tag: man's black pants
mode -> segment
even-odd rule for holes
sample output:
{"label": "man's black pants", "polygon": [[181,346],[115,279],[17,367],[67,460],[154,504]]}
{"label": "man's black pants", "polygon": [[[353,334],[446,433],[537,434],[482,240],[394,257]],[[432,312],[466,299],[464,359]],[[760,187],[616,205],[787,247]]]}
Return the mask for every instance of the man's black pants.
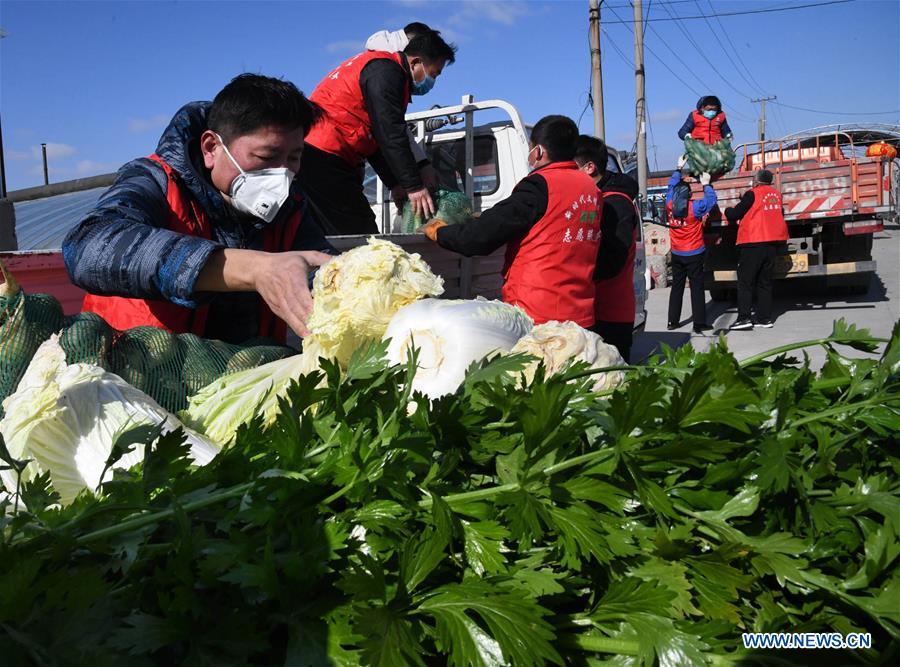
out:
{"label": "man's black pants", "polygon": [[339,157],[306,144],[302,156],[300,172],[297,177],[302,189],[314,206],[313,213],[327,235],[373,234],[378,233],[374,212],[371,207],[364,192],[362,176],[360,170]]}
{"label": "man's black pants", "polygon": [[673,282],[670,294],[668,313],[668,323],[680,323],[683,296],[686,278],[690,280],[692,316],[694,326],[706,325],[706,302],[704,284],[704,265],[705,251],[695,255],[685,256],[672,254],[672,268]]}
{"label": "man's black pants", "polygon": [[750,319],[754,293],[757,301],[756,308],[756,317],[759,322],[771,322],[772,308],[772,290],[774,269],[778,246],[777,242],[766,243],[744,244],[739,247],[739,261],[737,270],[738,284],[738,320]]}
{"label": "man's black pants", "polygon": [[630,353],[633,341],[633,331],[634,327],[633,323],[624,323],[616,322],[598,321],[588,329],[597,334],[608,344],[616,347],[627,364],[630,359]]}

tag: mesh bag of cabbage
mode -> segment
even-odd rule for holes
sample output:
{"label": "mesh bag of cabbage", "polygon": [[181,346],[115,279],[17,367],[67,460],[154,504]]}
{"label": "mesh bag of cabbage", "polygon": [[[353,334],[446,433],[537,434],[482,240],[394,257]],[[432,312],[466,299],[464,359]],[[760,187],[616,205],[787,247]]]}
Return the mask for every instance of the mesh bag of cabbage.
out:
{"label": "mesh bag of cabbage", "polygon": [[687,165],[692,175],[699,176],[706,171],[714,176],[728,172],[735,166],[735,154],[728,139],[723,139],[716,143],[711,145],[688,138],[684,141],[686,154],[688,158]]}
{"label": "mesh bag of cabbage", "polygon": [[[175,334],[155,327],[145,326],[121,331],[114,329],[99,315],[85,311],[66,318],[57,300],[48,294],[25,294],[0,262],[0,272],[6,280],[0,284],[0,402],[13,393],[39,345],[57,332],[68,363],[89,363],[114,373],[150,396],[172,413],[187,408],[187,398],[222,376],[288,357],[297,352],[293,348],[276,345],[264,339],[251,340],[239,345],[204,339],[192,334]],[[0,418],[4,412],[0,404]]]}
{"label": "mesh bag of cabbage", "polygon": [[[434,197],[434,202],[436,210],[435,217],[445,221],[449,224],[461,224],[469,221],[473,213],[473,206],[471,200],[462,192],[444,189],[440,189]],[[418,228],[426,222],[414,213],[411,202],[407,200],[403,206],[401,228],[402,233],[415,233]]]}

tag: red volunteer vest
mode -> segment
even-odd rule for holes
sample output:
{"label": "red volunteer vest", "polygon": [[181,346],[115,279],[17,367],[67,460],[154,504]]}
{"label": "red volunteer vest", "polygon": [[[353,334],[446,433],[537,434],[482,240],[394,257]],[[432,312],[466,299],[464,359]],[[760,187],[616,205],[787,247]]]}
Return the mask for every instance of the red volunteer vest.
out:
{"label": "red volunteer vest", "polygon": [[695,110],[691,113],[694,124],[694,128],[691,132],[691,137],[694,139],[710,145],[714,144],[722,139],[721,125],[725,122],[726,117],[724,112],[720,112],[712,119],[707,119],[699,110]]}
{"label": "red volunteer vest", "polygon": [[[623,323],[628,322],[634,323],[636,300],[634,288],[634,269],[636,250],[636,244],[639,234],[638,225],[634,226],[632,241],[625,264],[620,272],[611,278],[599,281],[596,285],[595,314],[596,321]],[[622,192],[609,192],[604,194],[604,199],[613,196],[621,196],[633,204],[632,200]],[[636,207],[636,220],[640,221],[641,217]]]}
{"label": "red volunteer vest", "polygon": [[[309,98],[325,110],[325,117],[313,126],[305,141],[319,149],[339,156],[354,166],[377,151],[378,146],[371,132],[371,121],[368,114],[359,81],[362,70],[369,62],[378,59],[390,59],[403,67],[403,54],[378,51],[369,51],[353,57],[342,64],[322,80]],[[409,81],[407,77],[404,92],[404,114],[411,100]]]}
{"label": "red volunteer vest", "polygon": [[736,244],[742,244],[781,241],[787,240],[789,235],[786,223],[782,212],[782,199],[780,193],[773,187],[769,185],[759,185],[753,188],[754,196],[754,202],[751,208],[739,224]]}
{"label": "red volunteer vest", "polygon": [[504,302],[520,306],[538,324],[552,320],[573,321],[585,328],[594,325],[594,306],[596,287],[593,277],[599,245],[603,195],[590,177],[579,169],[574,161],[550,163],[536,172],[546,180],[548,188],[548,202],[545,214],[522,239],[507,245],[502,294]]}
{"label": "red volunteer vest", "polygon": [[667,217],[670,227],[671,250],[684,253],[696,250],[704,246],[703,231],[703,220],[696,217],[693,210],[693,202],[689,202],[687,216],[682,219],[674,218],[672,212],[672,201],[666,204]]}
{"label": "red volunteer vest", "polygon": [[[209,306],[201,306],[195,309],[177,305],[167,301],[87,294],[84,299],[82,310],[96,313],[101,316],[115,329],[123,330],[139,326],[154,326],[176,333],[193,333],[201,337],[204,333]],[[169,230],[207,239],[211,239],[211,226],[205,213],[192,196],[180,187],[178,174],[156,154],[149,156],[165,170],[168,179],[167,198],[170,211]],[[271,253],[291,248],[301,221],[301,216],[299,211],[287,220],[274,225],[265,230],[263,240],[264,250]],[[287,327],[284,321],[274,315],[260,297],[259,322],[259,336],[268,337],[282,344],[286,342]]]}

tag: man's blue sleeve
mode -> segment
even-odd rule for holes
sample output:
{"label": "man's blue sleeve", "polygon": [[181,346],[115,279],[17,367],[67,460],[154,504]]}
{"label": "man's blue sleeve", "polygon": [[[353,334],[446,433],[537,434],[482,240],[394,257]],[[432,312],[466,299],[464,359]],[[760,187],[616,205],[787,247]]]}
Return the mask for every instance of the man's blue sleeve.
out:
{"label": "man's blue sleeve", "polygon": [[734,135],[728,123],[727,119],[723,121],[721,128],[721,133],[723,138]]}
{"label": "man's blue sleeve", "polygon": [[695,127],[692,114],[689,113],[687,118],[685,122],[678,132],[679,139],[683,140],[688,133],[692,132]]}
{"label": "man's blue sleeve", "polygon": [[675,186],[681,181],[682,177],[681,171],[677,170],[672,173],[667,187],[666,196],[666,204],[670,203],[672,199]]}
{"label": "man's blue sleeve", "polygon": [[222,246],[209,240],[168,230],[170,211],[167,201],[165,173],[155,163],[143,158],[127,163],[119,170],[115,182],[100,198],[96,206],[66,236],[62,248],[64,261],[71,280],[76,285],[94,294],[165,300],[182,306],[196,307],[193,292],[199,274],[211,254]]}
{"label": "man's blue sleeve", "polygon": [[709,185],[704,185],[704,199],[692,202],[694,217],[701,218],[707,215],[717,203],[717,196],[714,189]]}

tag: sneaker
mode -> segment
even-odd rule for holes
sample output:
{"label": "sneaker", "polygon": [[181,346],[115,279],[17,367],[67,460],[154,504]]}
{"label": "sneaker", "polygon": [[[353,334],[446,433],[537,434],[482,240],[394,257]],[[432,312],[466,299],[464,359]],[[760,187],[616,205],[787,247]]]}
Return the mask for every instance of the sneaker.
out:
{"label": "sneaker", "polygon": [[771,320],[766,320],[762,321],[757,321],[755,324],[756,327],[765,328],[773,328],[774,324]]}
{"label": "sneaker", "polygon": [[697,334],[701,334],[705,332],[710,331],[714,329],[714,327],[708,324],[704,323],[703,324],[695,325],[693,327],[693,332]]}
{"label": "sneaker", "polygon": [[753,322],[749,319],[738,319],[735,323],[731,325],[730,330],[753,330],[754,326]]}
{"label": "sneaker", "polygon": [[678,322],[668,322],[667,325],[667,330],[672,330],[676,329],[680,326]]}

